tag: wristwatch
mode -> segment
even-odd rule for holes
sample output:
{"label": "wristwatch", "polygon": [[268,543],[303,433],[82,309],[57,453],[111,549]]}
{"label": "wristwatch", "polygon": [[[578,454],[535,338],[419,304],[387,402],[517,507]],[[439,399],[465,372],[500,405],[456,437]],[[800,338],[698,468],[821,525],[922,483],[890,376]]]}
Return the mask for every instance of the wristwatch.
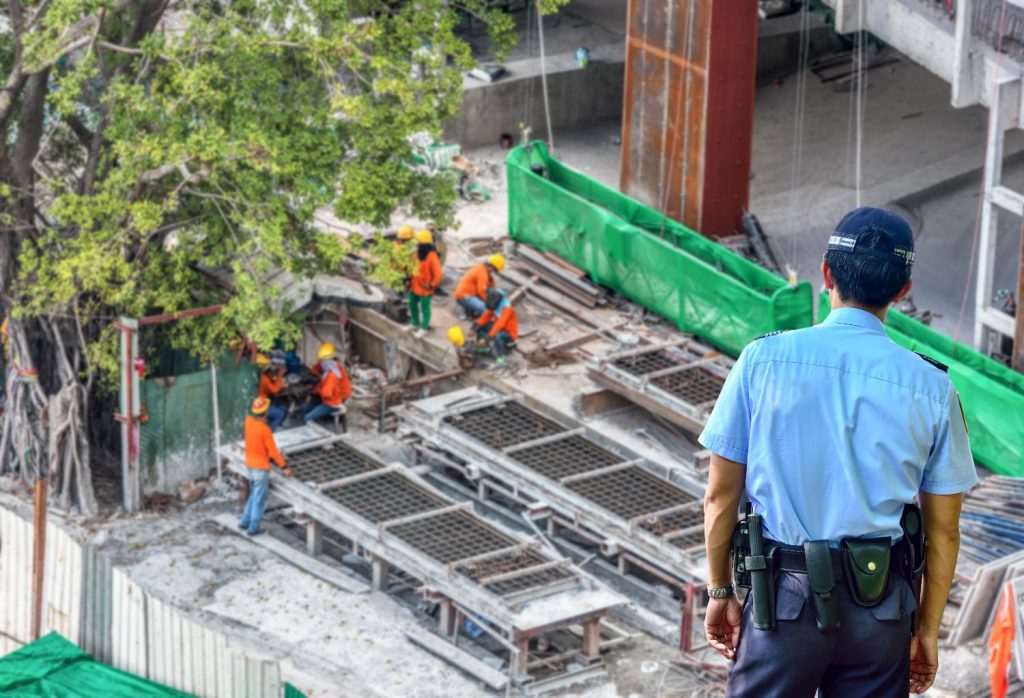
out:
{"label": "wristwatch", "polygon": [[731,584],[724,587],[714,587],[708,586],[707,591],[710,598],[715,599],[724,599],[729,597],[735,595],[735,586]]}

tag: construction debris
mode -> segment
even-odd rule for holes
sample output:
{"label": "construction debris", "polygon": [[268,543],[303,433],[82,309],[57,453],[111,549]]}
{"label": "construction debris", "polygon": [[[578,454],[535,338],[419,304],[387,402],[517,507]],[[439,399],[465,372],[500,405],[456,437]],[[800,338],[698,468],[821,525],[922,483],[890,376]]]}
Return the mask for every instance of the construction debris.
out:
{"label": "construction debris", "polygon": [[542,253],[526,245],[520,245],[516,262],[529,274],[537,277],[546,285],[557,290],[566,296],[588,308],[594,308],[607,302],[607,295],[604,289],[586,280],[586,272],[555,255]]}

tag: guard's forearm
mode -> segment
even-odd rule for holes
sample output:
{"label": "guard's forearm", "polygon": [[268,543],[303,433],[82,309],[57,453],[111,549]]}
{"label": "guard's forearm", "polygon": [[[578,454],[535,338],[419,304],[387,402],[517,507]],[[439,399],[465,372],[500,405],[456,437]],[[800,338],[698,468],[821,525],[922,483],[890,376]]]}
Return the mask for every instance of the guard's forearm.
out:
{"label": "guard's forearm", "polygon": [[937,635],[955,571],[956,562],[960,545],[960,537],[958,528],[938,532],[927,532],[926,564],[924,574],[923,591],[918,632],[923,635]]}
{"label": "guard's forearm", "polygon": [[722,494],[714,493],[709,490],[705,497],[704,505],[705,519],[705,537],[709,577],[709,585],[713,587],[722,587],[732,583],[731,559],[730,555],[732,535],[738,520],[738,508],[740,496],[730,493]]}

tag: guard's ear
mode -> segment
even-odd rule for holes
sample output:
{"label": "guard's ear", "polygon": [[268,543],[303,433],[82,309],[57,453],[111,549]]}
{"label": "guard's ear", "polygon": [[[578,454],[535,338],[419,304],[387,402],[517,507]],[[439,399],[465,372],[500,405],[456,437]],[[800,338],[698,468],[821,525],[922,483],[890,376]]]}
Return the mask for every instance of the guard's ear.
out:
{"label": "guard's ear", "polygon": [[908,294],[909,294],[912,288],[912,280],[908,279],[904,286],[901,290],[892,301],[894,303],[898,302]]}
{"label": "guard's ear", "polygon": [[821,265],[821,270],[823,278],[824,286],[826,290],[831,290],[835,288],[835,282],[830,268],[827,262],[823,258]]}

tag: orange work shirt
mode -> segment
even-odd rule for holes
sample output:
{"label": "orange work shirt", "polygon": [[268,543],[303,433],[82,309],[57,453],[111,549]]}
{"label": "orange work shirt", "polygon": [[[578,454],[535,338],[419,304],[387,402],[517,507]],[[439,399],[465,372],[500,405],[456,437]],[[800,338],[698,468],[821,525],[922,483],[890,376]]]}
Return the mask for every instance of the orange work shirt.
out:
{"label": "orange work shirt", "polygon": [[284,381],[283,377],[279,375],[273,379],[269,373],[265,373],[260,376],[259,383],[258,393],[260,397],[269,399],[277,395],[283,387]]}
{"label": "orange work shirt", "polygon": [[[506,305],[499,316],[495,319],[494,323],[488,335],[494,337],[503,330],[507,331],[513,339],[517,341],[519,337],[519,331],[517,317],[515,309],[510,305]],[[495,315],[494,311],[488,310],[479,318],[478,324],[482,327],[488,323]]]}
{"label": "orange work shirt", "polygon": [[269,470],[271,459],[281,467],[285,468],[285,460],[276,445],[271,429],[266,422],[249,414],[245,419],[244,430],[246,465],[249,468],[264,470]]}
{"label": "orange work shirt", "polygon": [[485,263],[480,263],[471,268],[460,280],[455,292],[454,296],[456,300],[474,296],[482,300],[486,300],[486,295],[488,288],[494,287],[495,283],[488,267]]}
{"label": "orange work shirt", "polygon": [[314,387],[313,392],[320,396],[322,404],[332,407],[338,407],[351,396],[352,390],[350,382],[344,367],[338,363],[334,362],[341,377],[331,370],[324,372],[318,384]]}
{"label": "orange work shirt", "polygon": [[443,279],[443,272],[439,257],[435,251],[430,251],[424,260],[418,260],[418,271],[411,278],[411,292],[419,296],[431,296]]}

